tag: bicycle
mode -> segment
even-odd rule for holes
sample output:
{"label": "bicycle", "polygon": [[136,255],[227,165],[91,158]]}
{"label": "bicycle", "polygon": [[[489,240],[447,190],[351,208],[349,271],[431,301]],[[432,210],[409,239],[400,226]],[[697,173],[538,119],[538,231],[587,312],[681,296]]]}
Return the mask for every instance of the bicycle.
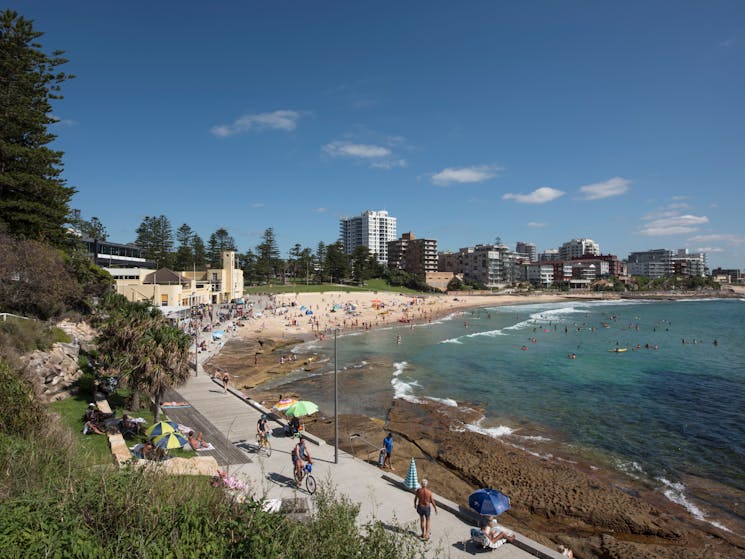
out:
{"label": "bicycle", "polygon": [[297,470],[293,468],[296,487],[300,488],[300,487],[304,478],[305,480],[306,488],[309,494],[314,494],[316,490],[317,486],[316,480],[311,473],[312,471],[312,466],[310,463],[306,463],[300,470],[300,477],[298,477]]}
{"label": "bicycle", "polygon": [[262,452],[268,457],[270,457],[272,452],[271,442],[269,441],[270,433],[266,433],[265,435],[257,434],[257,452]]}

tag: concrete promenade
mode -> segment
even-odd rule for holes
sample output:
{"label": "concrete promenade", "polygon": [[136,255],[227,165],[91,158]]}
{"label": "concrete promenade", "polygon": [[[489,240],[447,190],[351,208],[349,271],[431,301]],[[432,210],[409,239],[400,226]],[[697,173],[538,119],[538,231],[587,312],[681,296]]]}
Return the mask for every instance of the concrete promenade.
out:
{"label": "concrete promenade", "polygon": [[[279,436],[271,438],[272,454],[269,458],[256,452],[256,424],[262,412],[259,406],[236,389],[224,393],[221,385],[213,381],[200,365],[199,374],[178,390],[182,397],[233,444],[244,451],[246,458],[245,462],[221,466],[233,475],[248,482],[255,495],[270,499],[290,500],[297,497],[307,501],[311,508],[313,500],[303,489],[295,489],[290,454],[296,440],[281,436],[280,423],[269,422]],[[310,444],[309,449],[315,462],[313,474],[319,483],[331,482],[339,493],[361,505],[359,519],[360,525],[374,518],[387,524],[404,526],[415,536],[419,534],[418,518],[413,503],[413,494],[405,490],[396,482],[397,478],[340,450],[338,464],[334,464],[334,448],[320,441],[320,445]],[[431,541],[426,544],[427,557],[466,557],[478,553],[468,541],[471,525],[445,508],[458,512],[458,505],[438,497],[436,486],[431,488],[438,504],[442,503],[439,514],[432,514]],[[556,559],[562,559],[559,553],[517,534],[517,545],[508,544],[490,552],[488,556],[503,559],[517,559],[535,556]]]}

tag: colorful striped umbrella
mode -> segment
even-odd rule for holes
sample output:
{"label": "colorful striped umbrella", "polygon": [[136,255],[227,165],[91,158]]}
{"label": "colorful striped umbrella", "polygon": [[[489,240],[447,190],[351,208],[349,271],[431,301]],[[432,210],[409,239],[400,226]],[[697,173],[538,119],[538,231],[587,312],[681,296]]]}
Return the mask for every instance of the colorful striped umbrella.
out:
{"label": "colorful striped umbrella", "polygon": [[171,449],[181,448],[189,442],[180,432],[173,432],[171,433],[167,433],[159,436],[154,439],[154,446],[158,448]]}
{"label": "colorful striped umbrella", "polygon": [[273,406],[276,410],[280,411],[284,411],[297,402],[297,400],[290,398],[286,398],[281,400]]}
{"label": "colorful striped umbrella", "polygon": [[152,437],[156,437],[164,434],[171,433],[178,431],[178,427],[177,424],[171,421],[161,421],[154,424],[148,428],[145,432],[147,436]]}
{"label": "colorful striped umbrella", "polygon": [[410,463],[409,469],[407,473],[406,477],[404,481],[404,485],[410,490],[414,490],[419,489],[420,485],[418,481],[418,475],[414,459],[412,456]]}

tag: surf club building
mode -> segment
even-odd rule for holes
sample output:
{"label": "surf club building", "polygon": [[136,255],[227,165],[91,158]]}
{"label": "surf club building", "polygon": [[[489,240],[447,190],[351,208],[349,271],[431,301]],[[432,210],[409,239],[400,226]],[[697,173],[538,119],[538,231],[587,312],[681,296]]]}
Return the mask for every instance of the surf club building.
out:
{"label": "surf club building", "polygon": [[135,302],[147,302],[168,312],[178,311],[202,304],[224,304],[243,297],[243,270],[236,267],[236,253],[232,251],[222,251],[222,268],[179,272],[164,268],[155,271],[144,268],[104,268],[113,276],[116,292]]}

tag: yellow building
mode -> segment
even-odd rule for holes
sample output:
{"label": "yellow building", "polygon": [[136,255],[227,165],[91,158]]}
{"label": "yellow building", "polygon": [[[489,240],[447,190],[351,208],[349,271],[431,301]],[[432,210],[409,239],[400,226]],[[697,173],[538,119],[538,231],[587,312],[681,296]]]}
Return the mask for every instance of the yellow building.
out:
{"label": "yellow building", "polygon": [[153,306],[168,307],[170,311],[201,304],[218,304],[227,303],[243,297],[243,270],[236,268],[236,253],[232,251],[222,251],[222,268],[203,271],[190,271],[176,272],[163,267],[156,271],[140,268],[106,268],[115,281],[116,291],[131,301],[151,303]]}

